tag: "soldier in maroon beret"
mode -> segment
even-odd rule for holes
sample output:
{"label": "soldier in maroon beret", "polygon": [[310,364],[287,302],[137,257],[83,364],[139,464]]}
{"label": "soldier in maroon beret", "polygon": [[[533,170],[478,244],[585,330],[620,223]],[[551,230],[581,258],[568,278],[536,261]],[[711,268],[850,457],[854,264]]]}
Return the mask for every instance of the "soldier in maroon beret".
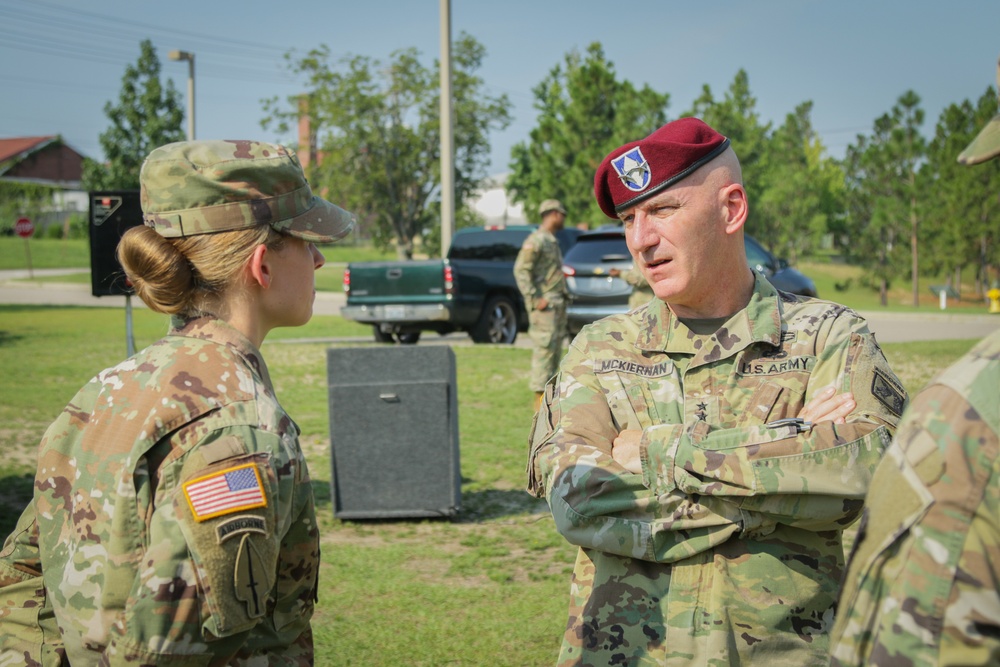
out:
{"label": "soldier in maroon beret", "polygon": [[862,317],[839,304],[780,292],[748,266],[742,233],[749,209],[738,159],[727,138],[697,118],[682,118],[607,154],[595,175],[595,197],[606,214],[623,222],[628,249],[657,297],[627,313],[589,324],[575,339],[549,385],[530,437],[529,491],[547,499],[558,530],[579,548],[559,665],[719,665],[766,664],[770,667],[824,664],[844,559],[842,532],[859,516],[871,474],[896,425],[907,397]]}

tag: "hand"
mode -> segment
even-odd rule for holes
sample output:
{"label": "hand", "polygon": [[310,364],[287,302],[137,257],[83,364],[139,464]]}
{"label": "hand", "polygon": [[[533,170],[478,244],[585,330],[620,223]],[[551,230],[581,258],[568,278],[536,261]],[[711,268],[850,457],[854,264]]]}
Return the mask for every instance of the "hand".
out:
{"label": "hand", "polygon": [[547,299],[543,297],[539,297],[535,302],[535,309],[539,311],[543,311],[547,309],[549,305],[549,303]]}
{"label": "hand", "polygon": [[855,409],[856,405],[851,392],[836,394],[833,386],[828,386],[822,390],[810,401],[803,408],[798,415],[798,417],[813,423],[824,421],[831,421],[837,424],[843,424],[847,415]]}
{"label": "hand", "polygon": [[640,453],[640,443],[642,435],[642,430],[624,430],[615,438],[612,444],[612,458],[630,472],[641,474],[642,472]]}

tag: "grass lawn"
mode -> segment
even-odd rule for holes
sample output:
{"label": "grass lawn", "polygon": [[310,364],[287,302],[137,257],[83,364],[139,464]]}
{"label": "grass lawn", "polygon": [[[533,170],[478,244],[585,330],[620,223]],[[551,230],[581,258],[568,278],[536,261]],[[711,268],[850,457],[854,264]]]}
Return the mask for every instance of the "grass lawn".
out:
{"label": "grass lawn", "polygon": [[[18,237],[0,237],[0,270],[28,269],[29,255],[32,269],[54,268],[90,268],[90,248],[88,239],[57,239],[31,238],[26,241]],[[371,261],[395,258],[395,253],[378,251],[369,246],[359,246],[342,244],[320,245],[320,247],[329,264],[343,264],[350,261]]]}
{"label": "grass lawn", "polygon": [[[329,491],[330,469],[326,343],[293,342],[316,336],[342,336],[357,324],[319,315],[306,328],[275,331],[263,347],[281,401],[303,429],[302,442],[307,453],[316,490],[323,543],[320,601],[314,624],[318,665],[481,665],[522,667],[553,664],[565,621],[570,573],[575,552],[556,532],[544,504],[523,493],[527,433],[532,415],[532,396],[525,385],[531,350],[504,346],[454,347],[457,360],[463,510],[451,520],[341,521],[333,516]],[[77,389],[95,373],[125,356],[123,314],[120,309],[19,306],[0,306],[0,366],[7,381],[0,384],[0,448],[0,535],[7,535],[31,492],[34,450],[44,430]],[[969,349],[975,341],[887,344],[884,350],[911,393],[917,390],[935,373]],[[136,346],[144,347],[166,332],[166,319],[142,308],[134,311]]]}

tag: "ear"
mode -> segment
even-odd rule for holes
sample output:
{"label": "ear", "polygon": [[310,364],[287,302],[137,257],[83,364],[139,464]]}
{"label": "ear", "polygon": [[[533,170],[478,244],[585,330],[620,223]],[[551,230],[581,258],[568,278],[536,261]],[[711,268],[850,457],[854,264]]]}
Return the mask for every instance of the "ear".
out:
{"label": "ear", "polygon": [[746,221],[749,211],[746,193],[742,185],[735,183],[731,183],[725,188],[721,192],[725,221],[725,230],[727,234],[731,234],[735,233],[741,229]]}
{"label": "ear", "polygon": [[272,279],[272,270],[269,263],[268,249],[265,244],[260,244],[254,250],[248,261],[247,268],[251,278],[251,282],[257,284],[264,289],[268,289]]}

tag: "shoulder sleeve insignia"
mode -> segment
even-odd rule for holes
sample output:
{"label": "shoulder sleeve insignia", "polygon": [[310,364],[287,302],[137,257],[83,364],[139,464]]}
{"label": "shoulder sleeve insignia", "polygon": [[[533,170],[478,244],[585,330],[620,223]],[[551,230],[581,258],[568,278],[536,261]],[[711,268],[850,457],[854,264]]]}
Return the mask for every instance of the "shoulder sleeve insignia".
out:
{"label": "shoulder sleeve insignia", "polygon": [[230,468],[191,480],[183,485],[185,495],[196,521],[200,522],[215,517],[267,505],[266,495],[256,465],[252,463]]}
{"label": "shoulder sleeve insignia", "polygon": [[898,417],[901,416],[905,403],[905,392],[892,379],[876,368],[873,373],[873,377],[871,389],[873,396],[891,412]]}

